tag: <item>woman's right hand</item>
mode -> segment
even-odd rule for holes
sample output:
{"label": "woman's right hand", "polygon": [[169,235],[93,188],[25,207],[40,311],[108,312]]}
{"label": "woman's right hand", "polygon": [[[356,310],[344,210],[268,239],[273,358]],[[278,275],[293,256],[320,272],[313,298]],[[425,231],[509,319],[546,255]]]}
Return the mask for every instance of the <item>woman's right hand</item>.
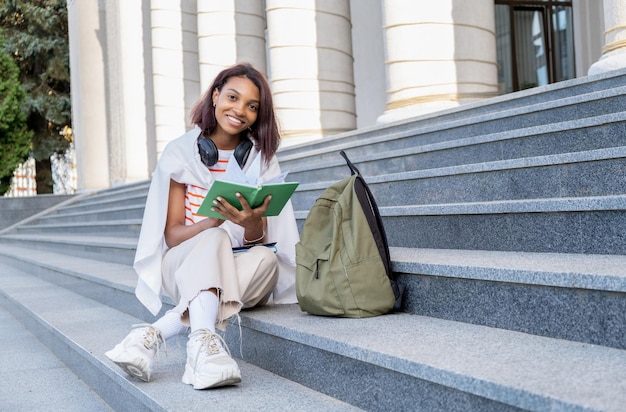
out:
{"label": "woman's right hand", "polygon": [[217,227],[221,225],[225,220],[212,217],[208,217],[198,222],[197,223],[197,224],[202,226],[204,231],[205,230],[213,227]]}

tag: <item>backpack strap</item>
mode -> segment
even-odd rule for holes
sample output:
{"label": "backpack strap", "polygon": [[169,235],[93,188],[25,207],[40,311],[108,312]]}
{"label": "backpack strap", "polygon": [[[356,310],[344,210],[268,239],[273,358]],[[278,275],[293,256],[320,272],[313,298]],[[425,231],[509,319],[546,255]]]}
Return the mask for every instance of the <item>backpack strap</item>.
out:
{"label": "backpack strap", "polygon": [[348,158],[347,154],[343,150],[339,152],[345,160],[353,175],[357,174],[355,182],[354,189],[376,243],[387,275],[389,279],[396,301],[393,310],[400,311],[404,286],[397,283],[395,276],[391,268],[391,262],[388,243],[382,219],[374,197],[365,181],[357,168]]}
{"label": "backpack strap", "polygon": [[344,158],[347,163],[347,164],[351,171],[351,175],[358,174],[356,175],[361,175],[359,171],[355,165],[349,160],[346,153],[342,150],[340,151],[340,155]]}

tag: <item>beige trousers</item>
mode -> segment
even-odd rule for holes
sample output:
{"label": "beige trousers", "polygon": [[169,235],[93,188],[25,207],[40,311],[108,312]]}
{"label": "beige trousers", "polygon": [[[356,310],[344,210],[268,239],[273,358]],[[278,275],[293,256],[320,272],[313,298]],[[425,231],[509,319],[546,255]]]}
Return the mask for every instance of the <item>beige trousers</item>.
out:
{"label": "beige trousers", "polygon": [[172,310],[179,313],[184,324],[189,325],[187,309],[190,301],[201,291],[216,288],[220,299],[220,308],[216,327],[225,329],[224,321],[229,319],[243,308],[249,308],[266,304],[276,284],[278,277],[278,259],[272,250],[263,246],[256,246],[245,252],[233,254],[230,238],[226,232],[219,228],[211,228],[168,250],[163,257],[162,266],[162,285],[164,290],[178,305]]}

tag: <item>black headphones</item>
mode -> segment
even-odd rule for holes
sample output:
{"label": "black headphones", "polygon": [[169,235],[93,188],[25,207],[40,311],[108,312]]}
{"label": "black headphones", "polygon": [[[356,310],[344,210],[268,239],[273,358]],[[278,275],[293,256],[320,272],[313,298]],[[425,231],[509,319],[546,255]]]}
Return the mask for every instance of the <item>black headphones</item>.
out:
{"label": "black headphones", "polygon": [[[215,165],[218,160],[218,150],[215,144],[211,139],[200,136],[198,139],[198,148],[201,160],[207,167]],[[248,138],[242,137],[239,144],[236,147],[234,151],[234,156],[241,168],[245,165],[251,150],[253,146],[253,142]]]}

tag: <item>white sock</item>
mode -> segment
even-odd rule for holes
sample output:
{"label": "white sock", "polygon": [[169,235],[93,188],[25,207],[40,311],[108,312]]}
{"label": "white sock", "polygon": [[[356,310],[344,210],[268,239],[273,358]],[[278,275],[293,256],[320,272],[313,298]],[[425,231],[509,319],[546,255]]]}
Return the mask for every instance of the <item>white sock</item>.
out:
{"label": "white sock", "polygon": [[214,333],[215,333],[215,325],[217,320],[219,305],[219,299],[215,294],[209,291],[202,291],[189,303],[189,316],[192,333],[199,329],[207,329]]}
{"label": "white sock", "polygon": [[165,340],[176,335],[183,333],[187,330],[187,326],[182,323],[179,314],[175,312],[172,311],[168,312],[162,317],[152,324],[152,325],[160,331],[162,338]]}

